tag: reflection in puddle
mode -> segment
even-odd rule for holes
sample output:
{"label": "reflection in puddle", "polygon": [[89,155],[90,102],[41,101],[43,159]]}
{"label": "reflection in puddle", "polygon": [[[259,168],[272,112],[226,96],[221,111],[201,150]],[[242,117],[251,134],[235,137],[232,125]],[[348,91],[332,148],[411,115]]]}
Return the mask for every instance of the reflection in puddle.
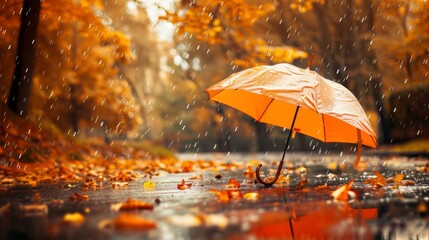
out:
{"label": "reflection in puddle", "polygon": [[[391,216],[392,211],[397,211],[398,206],[392,205],[385,205],[382,209],[376,208],[354,207],[348,204],[325,201],[321,202],[306,203],[305,205],[291,204],[291,208],[290,212],[278,211],[264,212],[258,215],[258,221],[243,221],[243,225],[250,225],[249,230],[244,233],[247,238],[250,239],[429,239],[429,222],[427,216],[418,216],[411,212],[401,216],[400,212],[413,207],[402,205],[402,210],[395,213],[395,216]],[[241,234],[234,234],[230,239],[240,239],[244,236]],[[385,209],[389,209],[387,213]]]}

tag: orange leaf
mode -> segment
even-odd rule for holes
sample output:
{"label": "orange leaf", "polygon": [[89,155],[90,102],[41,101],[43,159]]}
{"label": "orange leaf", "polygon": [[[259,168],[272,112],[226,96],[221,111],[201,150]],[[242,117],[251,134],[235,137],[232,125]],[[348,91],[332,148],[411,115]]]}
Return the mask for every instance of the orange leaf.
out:
{"label": "orange leaf", "polygon": [[184,179],[182,179],[181,183],[178,184],[177,187],[179,190],[184,190],[190,188],[192,185],[192,183],[190,183],[186,184]]}
{"label": "orange leaf", "polygon": [[80,225],[84,222],[85,218],[81,213],[68,213],[64,215],[62,222],[66,224],[79,225]]}
{"label": "orange leaf", "polygon": [[354,183],[354,179],[353,179],[348,183],[346,184],[341,186],[333,192],[330,194],[333,196],[335,200],[343,201],[347,201],[349,197],[349,195],[348,194],[351,188],[353,183]]}
{"label": "orange leaf", "polygon": [[145,219],[142,218],[136,215],[127,213],[121,213],[117,218],[110,221],[106,224],[109,227],[111,227],[118,230],[148,230],[156,228],[156,223],[151,220]]}
{"label": "orange leaf", "polygon": [[148,203],[134,199],[129,198],[128,200],[120,204],[119,211],[145,210],[153,210],[154,207],[153,204]]}
{"label": "orange leaf", "polygon": [[240,183],[238,182],[239,181],[233,178],[231,178],[230,180],[229,178],[228,185],[227,184],[226,188],[240,188]]}

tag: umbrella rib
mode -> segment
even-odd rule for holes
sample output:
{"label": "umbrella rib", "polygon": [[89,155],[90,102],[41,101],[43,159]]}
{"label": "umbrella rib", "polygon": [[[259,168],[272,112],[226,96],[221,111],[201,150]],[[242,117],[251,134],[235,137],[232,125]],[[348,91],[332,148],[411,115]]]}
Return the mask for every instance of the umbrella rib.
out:
{"label": "umbrella rib", "polygon": [[273,97],[266,107],[261,115],[257,121],[260,122],[260,121],[269,107],[270,107],[271,103],[275,100],[274,99]]}
{"label": "umbrella rib", "polygon": [[325,120],[323,112],[322,114],[322,122],[323,126],[324,138],[324,142],[328,141],[327,140],[326,135]]}
{"label": "umbrella rib", "polygon": [[204,92],[207,92],[209,95],[209,99],[210,99],[217,95],[225,90],[226,89],[221,89],[220,91],[216,93],[212,96],[210,98],[210,94],[206,91]]}

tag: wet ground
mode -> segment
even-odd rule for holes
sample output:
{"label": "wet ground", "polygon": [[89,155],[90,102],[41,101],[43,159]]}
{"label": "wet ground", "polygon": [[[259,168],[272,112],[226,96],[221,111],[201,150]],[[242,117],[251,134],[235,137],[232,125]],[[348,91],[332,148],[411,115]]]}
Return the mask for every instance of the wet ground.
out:
{"label": "wet ground", "polygon": [[[416,157],[364,156],[359,171],[352,170],[353,156],[320,156],[305,154],[290,154],[284,168],[285,182],[269,187],[256,183],[244,175],[245,168],[214,169],[210,171],[171,174],[163,173],[150,179],[156,184],[154,188],[144,187],[148,179],[143,177],[124,186],[113,186],[108,182],[94,190],[83,191],[82,183],[55,183],[35,187],[14,186],[0,193],[0,239],[272,239],[429,239],[429,185],[428,160]],[[274,169],[276,160],[280,158],[281,154],[255,155],[187,154],[180,157],[192,160],[208,159],[226,163],[242,162],[244,166],[258,162],[264,163],[263,170]],[[135,206],[128,211],[118,211],[117,205],[130,198],[152,204],[154,209],[139,209]],[[402,184],[387,183],[382,185],[364,183],[367,179],[376,178],[374,171],[380,172],[386,179],[393,178],[399,174],[403,176]],[[347,183],[355,179],[347,200],[335,200],[330,193]],[[118,216],[139,221],[148,220],[151,224],[146,225],[129,222],[118,224]],[[79,212],[82,220],[65,221],[65,215]],[[231,185],[230,179],[237,179],[241,186]],[[178,188],[183,178],[186,184]]]}

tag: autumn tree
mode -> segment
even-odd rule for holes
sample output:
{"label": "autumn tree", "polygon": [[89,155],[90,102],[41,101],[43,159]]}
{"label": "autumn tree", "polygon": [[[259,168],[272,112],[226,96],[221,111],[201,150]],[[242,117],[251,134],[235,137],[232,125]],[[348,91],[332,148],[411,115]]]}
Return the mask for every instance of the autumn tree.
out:
{"label": "autumn tree", "polygon": [[428,37],[427,31],[429,27],[427,12],[429,5],[426,1],[410,0],[397,0],[388,2],[381,2],[379,6],[380,10],[376,19],[378,23],[376,28],[377,34],[375,40],[376,51],[379,57],[379,63],[382,75],[387,83],[382,85],[386,98],[385,104],[388,110],[387,115],[391,130],[390,142],[401,141],[416,137],[428,136],[428,129],[426,124],[428,111],[425,105],[426,98],[424,93],[428,91],[429,86],[424,84],[427,80],[428,70],[428,60],[429,54],[427,41]]}
{"label": "autumn tree", "polygon": [[[42,117],[55,123],[61,128],[75,135],[81,127],[87,129],[88,133],[96,131],[106,132],[114,134],[124,134],[141,123],[139,108],[127,82],[118,74],[118,62],[129,62],[132,58],[128,39],[118,32],[113,31],[104,24],[105,20],[102,15],[102,3],[96,0],[84,0],[77,2],[65,0],[55,1],[46,0],[42,2],[40,14],[40,25],[36,43],[36,63],[34,73],[34,82],[31,92],[33,96],[29,108],[32,117]],[[0,20],[7,19],[7,23],[3,27],[7,37],[0,41],[3,62],[7,64],[14,57],[10,52],[16,48],[13,34],[19,21],[20,0],[4,2],[3,11]],[[7,67],[2,69],[1,79],[5,79],[11,74]],[[11,86],[10,81],[5,81],[5,86]]]}

